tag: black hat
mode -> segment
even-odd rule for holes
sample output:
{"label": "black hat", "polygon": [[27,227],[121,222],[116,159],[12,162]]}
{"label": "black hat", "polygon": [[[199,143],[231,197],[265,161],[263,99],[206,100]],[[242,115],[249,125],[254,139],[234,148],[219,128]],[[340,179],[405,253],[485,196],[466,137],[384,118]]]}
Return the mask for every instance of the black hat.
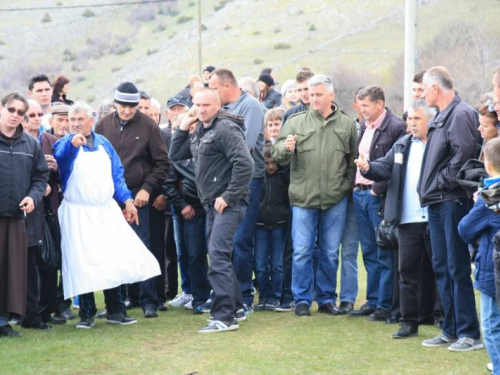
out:
{"label": "black hat", "polygon": [[210,73],[212,73],[216,68],[213,66],[208,66],[204,68],[203,72],[208,71]]}
{"label": "black hat", "polygon": [[174,96],[167,101],[167,105],[168,109],[172,108],[174,106],[181,105],[187,107],[185,108],[189,108],[190,107],[188,101],[187,103],[186,99],[181,96]]}
{"label": "black hat", "polygon": [[118,87],[115,92],[114,99],[115,103],[126,106],[130,106],[134,107],[138,105],[140,100],[140,96],[139,91],[135,85],[131,82],[122,82]]}
{"label": "black hat", "polygon": [[263,82],[268,86],[272,86],[274,85],[274,81],[270,74],[264,73],[259,76],[258,81],[262,81]]}

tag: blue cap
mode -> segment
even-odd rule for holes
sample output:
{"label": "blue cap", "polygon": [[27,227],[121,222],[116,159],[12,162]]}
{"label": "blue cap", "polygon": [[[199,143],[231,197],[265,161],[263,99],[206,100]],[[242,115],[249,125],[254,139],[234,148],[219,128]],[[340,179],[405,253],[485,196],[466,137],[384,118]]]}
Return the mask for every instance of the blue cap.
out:
{"label": "blue cap", "polygon": [[180,105],[184,106],[187,108],[189,108],[190,107],[188,101],[187,103],[186,99],[181,96],[174,96],[167,101],[167,105],[168,109],[172,108],[173,106]]}

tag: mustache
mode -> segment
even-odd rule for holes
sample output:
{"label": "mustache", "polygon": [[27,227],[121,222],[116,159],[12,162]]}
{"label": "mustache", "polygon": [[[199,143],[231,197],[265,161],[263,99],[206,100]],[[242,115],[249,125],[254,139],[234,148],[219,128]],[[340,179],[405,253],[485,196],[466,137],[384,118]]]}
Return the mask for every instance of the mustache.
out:
{"label": "mustache", "polygon": [[73,131],[78,130],[82,130],[83,128],[83,126],[79,125],[75,125],[77,126],[71,126],[71,128]]}

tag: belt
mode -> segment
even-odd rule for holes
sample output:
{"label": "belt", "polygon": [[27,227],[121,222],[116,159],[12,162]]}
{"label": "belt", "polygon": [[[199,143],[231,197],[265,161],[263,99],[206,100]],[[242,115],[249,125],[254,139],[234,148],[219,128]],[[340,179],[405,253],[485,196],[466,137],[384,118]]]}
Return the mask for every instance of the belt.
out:
{"label": "belt", "polygon": [[360,184],[356,184],[355,187],[362,191],[367,190],[371,190],[372,186],[373,185],[366,185]]}

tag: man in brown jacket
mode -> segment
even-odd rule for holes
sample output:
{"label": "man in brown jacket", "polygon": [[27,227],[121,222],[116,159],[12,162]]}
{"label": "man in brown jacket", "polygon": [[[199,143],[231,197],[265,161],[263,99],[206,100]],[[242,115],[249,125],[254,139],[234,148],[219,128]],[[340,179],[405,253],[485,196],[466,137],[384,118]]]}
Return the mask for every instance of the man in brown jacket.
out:
{"label": "man in brown jacket", "polygon": [[[127,186],[132,192],[135,205],[138,209],[139,217],[139,225],[132,225],[135,231],[144,243],[153,253],[161,265],[162,254],[155,254],[156,249],[151,246],[151,225],[149,212],[162,184],[166,181],[169,167],[169,162],[165,145],[160,134],[160,129],[150,117],[137,110],[140,98],[139,91],[132,82],[124,82],[119,85],[115,93],[115,101],[116,111],[110,114],[99,121],[95,128],[96,133],[101,134],[109,140],[120,157],[124,168],[124,173]],[[139,292],[133,285],[129,286],[129,301],[125,301],[129,308],[138,303],[142,307],[146,318],[156,318],[159,303],[156,287],[156,277],[139,283]]]}

